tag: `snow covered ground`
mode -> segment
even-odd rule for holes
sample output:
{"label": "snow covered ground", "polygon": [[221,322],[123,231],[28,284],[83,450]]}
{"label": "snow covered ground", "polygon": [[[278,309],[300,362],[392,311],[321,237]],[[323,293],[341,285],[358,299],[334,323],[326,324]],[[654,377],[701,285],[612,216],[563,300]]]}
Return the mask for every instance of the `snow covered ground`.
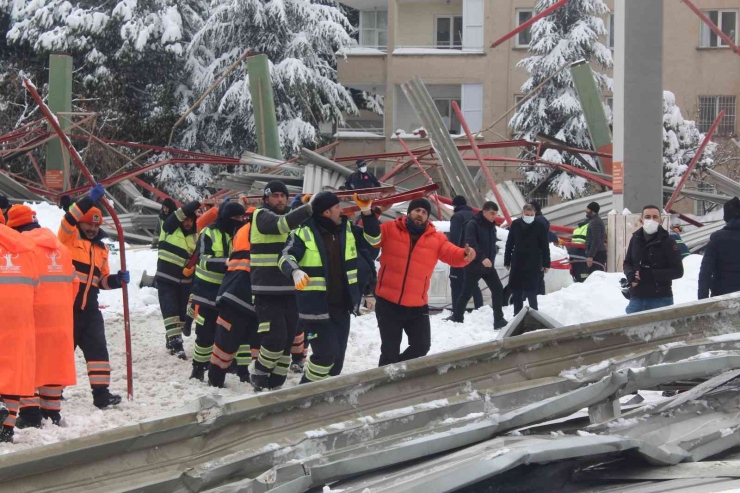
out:
{"label": "snow covered ground", "polygon": [[[47,419],[42,429],[16,430],[14,445],[0,444],[0,454],[56,442],[138,422],[181,406],[205,394],[219,394],[223,396],[252,395],[250,385],[240,383],[234,375],[227,375],[226,389],[214,389],[203,383],[188,379],[192,362],[178,360],[165,350],[165,339],[156,290],[150,288],[138,289],[143,270],[153,273],[156,269],[156,251],[145,249],[127,249],[127,260],[132,279],[129,286],[135,399],[105,411],[98,410],[93,405],[82,352],[77,351],[78,386],[66,388],[62,411],[64,419],[62,427],[53,426]],[[619,291],[620,274],[595,273],[584,284],[576,284],[539,298],[540,311],[566,325],[622,316],[627,303]],[[492,329],[492,311],[488,305],[479,310],[467,315],[463,325],[445,321],[447,311],[432,316],[432,354],[492,340],[496,334]],[[101,291],[101,296],[112,369],[112,392],[126,396],[126,372],[121,293],[117,291]],[[369,369],[377,365],[380,352],[380,340],[374,314],[353,318],[344,371],[348,373]],[[684,278],[674,283],[676,304],[696,300],[700,256],[690,256],[684,262],[686,271]],[[56,231],[63,215],[60,210],[47,204],[33,205],[41,225]],[[111,271],[117,270],[119,263],[118,253],[111,251]],[[185,339],[185,348],[190,359],[194,342],[192,337]],[[290,375],[287,386],[297,385],[298,375]],[[507,319],[513,318],[512,307],[506,307],[505,312]]]}

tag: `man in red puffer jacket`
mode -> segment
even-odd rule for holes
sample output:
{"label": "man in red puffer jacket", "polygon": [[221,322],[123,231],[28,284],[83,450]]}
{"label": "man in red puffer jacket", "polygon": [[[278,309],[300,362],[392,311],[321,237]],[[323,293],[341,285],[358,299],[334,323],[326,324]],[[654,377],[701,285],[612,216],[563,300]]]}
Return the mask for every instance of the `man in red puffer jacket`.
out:
{"label": "man in red puffer jacket", "polygon": [[[376,293],[376,315],[381,337],[381,347],[380,366],[425,356],[430,348],[430,326],[428,304],[428,292],[434,268],[439,260],[459,269],[475,259],[475,251],[468,246],[461,248],[454,245],[428,221],[431,205],[428,200],[421,198],[411,201],[406,216],[381,225],[381,240],[372,246],[382,248]],[[410,346],[401,354],[400,347],[404,330]]]}

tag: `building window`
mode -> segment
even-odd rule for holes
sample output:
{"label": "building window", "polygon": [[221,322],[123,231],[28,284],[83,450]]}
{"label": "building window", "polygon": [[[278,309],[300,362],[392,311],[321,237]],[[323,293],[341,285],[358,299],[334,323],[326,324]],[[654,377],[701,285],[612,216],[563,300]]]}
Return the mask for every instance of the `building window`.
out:
{"label": "building window", "polygon": [[608,15],[607,34],[607,47],[613,50],[615,45],[614,43],[615,31],[615,15],[612,13]]}
{"label": "building window", "polygon": [[[517,27],[523,24],[528,21],[533,17],[534,13],[534,9],[516,9],[516,23]],[[531,26],[516,35],[516,47],[528,47],[531,41]]]}
{"label": "building window", "polygon": [[[715,25],[732,40],[737,44],[738,16],[738,9],[726,9],[724,10],[709,10],[704,12]],[[709,48],[722,47],[727,47],[729,46],[718,36],[703,22],[701,24],[701,47]]]}
{"label": "building window", "polygon": [[[696,200],[696,215],[703,216],[711,212],[717,208],[718,204],[714,203],[715,202]],[[701,182],[697,184],[697,191],[701,192],[712,193],[717,193],[716,186],[708,183]]]}
{"label": "building window", "polygon": [[453,101],[457,102],[458,106],[461,106],[461,100],[454,98],[434,98],[434,102],[441,117],[450,134],[455,135],[459,135],[461,132],[461,128],[459,120],[452,107],[452,103]]}
{"label": "building window", "polygon": [[462,44],[463,20],[462,16],[435,16],[435,47],[443,49],[462,49]]}
{"label": "building window", "polygon": [[717,134],[722,135],[731,135],[735,133],[736,125],[736,96],[699,96],[699,116],[698,127],[701,132],[707,132],[721,111],[724,110],[726,113],[717,130]]}
{"label": "building window", "polygon": [[514,180],[514,182],[520,190],[525,199],[529,203],[538,203],[542,209],[549,206],[549,201],[550,197],[547,190],[547,187],[542,186],[536,191],[527,196],[533,188],[533,185],[525,180]]}
{"label": "building window", "polygon": [[381,50],[387,50],[387,35],[388,31],[387,26],[387,11],[374,11],[360,11],[360,46],[374,48]]}

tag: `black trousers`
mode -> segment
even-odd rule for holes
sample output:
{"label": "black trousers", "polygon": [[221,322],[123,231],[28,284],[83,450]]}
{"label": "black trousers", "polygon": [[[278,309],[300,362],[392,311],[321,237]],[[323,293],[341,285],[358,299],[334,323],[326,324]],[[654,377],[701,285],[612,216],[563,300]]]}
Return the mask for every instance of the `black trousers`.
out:
{"label": "black trousers", "polygon": [[[453,310],[456,305],[458,299],[462,293],[465,283],[465,278],[467,274],[465,273],[464,269],[454,268],[450,268],[450,273],[449,275],[451,291],[451,300]],[[479,286],[477,284],[473,290],[472,295],[475,309],[478,309],[483,306],[483,297]]]}
{"label": "black trousers", "polygon": [[343,368],[350,328],[350,314],[346,307],[337,307],[329,306],[330,319],[322,323],[305,323],[306,335],[312,349],[312,353],[308,360],[301,383],[313,382],[323,380],[331,376],[336,376],[340,374]]}
{"label": "black trousers", "polygon": [[269,388],[281,387],[285,382],[291,361],[291,351],[296,333],[298,321],[298,317],[295,294],[288,295],[255,295],[255,306],[259,322],[258,329],[261,339],[259,356],[255,365],[257,370],[271,374],[268,381]]}
{"label": "black trousers", "polygon": [[[376,304],[375,311],[381,338],[381,353],[379,361],[379,366],[405,361],[424,356],[429,352],[431,344],[430,323],[428,306],[418,307],[406,307],[400,306],[378,297]],[[404,331],[407,335],[409,346],[403,353],[399,352]]]}
{"label": "black trousers", "polygon": [[182,335],[182,328],[186,320],[188,300],[192,284],[177,284],[164,281],[158,280],[157,286],[159,302],[165,328],[167,338],[178,336]]}
{"label": "black trousers", "polygon": [[498,322],[504,320],[502,308],[503,298],[503,287],[501,282],[495,269],[490,269],[490,272],[480,273],[465,272],[465,282],[462,293],[458,299],[454,307],[453,318],[458,321],[462,321],[464,318],[465,309],[475,289],[478,289],[479,282],[482,278],[491,292],[492,302],[492,307],[494,315],[494,322]]}
{"label": "black trousers", "polygon": [[74,308],[74,338],[75,348],[80,347],[87,363],[87,372],[92,389],[108,387],[110,383],[110,366],[103,318],[102,314],[98,308],[89,307],[84,310]]}
{"label": "black trousers", "polygon": [[193,366],[198,366],[207,367],[210,361],[214,343],[216,330],[216,323],[219,312],[215,307],[199,303],[195,303],[195,311],[196,337],[193,358]]}
{"label": "black trousers", "polygon": [[606,271],[601,265],[597,265],[596,262],[605,266],[607,262],[607,252],[598,252],[594,257],[594,262],[590,268],[588,268],[588,273],[590,274],[596,271]]}
{"label": "black trousers", "polygon": [[524,290],[525,289],[512,289],[512,303],[514,307],[514,315],[518,314],[522,310],[525,297],[528,301],[531,309],[538,310],[538,303],[537,298],[538,294],[538,288],[536,288]]}
{"label": "black trousers", "polygon": [[227,369],[235,359],[238,369],[237,373],[241,376],[249,374],[247,369],[252,360],[252,346],[259,347],[259,343],[257,331],[257,318],[255,313],[238,309],[229,305],[221,307],[216,323],[215,339],[210,361],[208,376],[211,383],[216,386],[223,386]]}

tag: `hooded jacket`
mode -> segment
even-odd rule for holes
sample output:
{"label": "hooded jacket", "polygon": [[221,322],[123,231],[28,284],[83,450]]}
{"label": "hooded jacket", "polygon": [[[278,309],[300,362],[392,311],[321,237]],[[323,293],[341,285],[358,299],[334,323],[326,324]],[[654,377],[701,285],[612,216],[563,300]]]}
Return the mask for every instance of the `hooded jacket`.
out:
{"label": "hooded jacket", "polygon": [[705,250],[701,265],[698,284],[698,299],[704,299],[713,296],[717,296],[734,292],[740,291],[740,257],[738,253],[740,249],[740,219],[733,219],[722,229],[712,234]]}
{"label": "hooded jacket", "polygon": [[465,259],[464,249],[453,245],[443,233],[438,232],[432,223],[428,222],[425,230],[414,244],[405,223],[407,216],[401,216],[395,220],[381,225],[381,239],[375,246],[382,249],[379,261],[380,267],[376,289],[376,295],[391,303],[407,307],[425,307],[428,303],[428,291],[434,269],[439,259],[453,267],[463,268],[468,263]]}
{"label": "hooded jacket", "polygon": [[36,369],[36,340],[34,311],[34,301],[35,291],[38,280],[38,269],[34,252],[36,245],[32,239],[4,225],[0,225],[0,308],[3,314],[3,323],[0,329],[0,369],[0,394],[28,396],[33,395],[37,385],[35,377]]}

